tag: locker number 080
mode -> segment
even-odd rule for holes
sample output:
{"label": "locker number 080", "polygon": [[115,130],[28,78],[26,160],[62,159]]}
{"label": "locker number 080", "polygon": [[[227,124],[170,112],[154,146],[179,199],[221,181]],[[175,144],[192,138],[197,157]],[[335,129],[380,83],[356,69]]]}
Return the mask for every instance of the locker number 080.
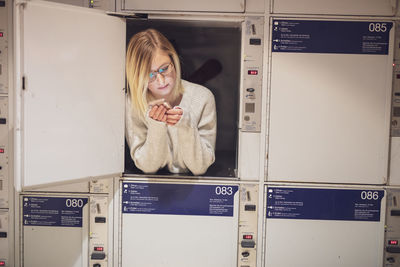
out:
{"label": "locker number 080", "polygon": [[83,207],[83,203],[84,204],[82,199],[66,199],[66,207],[72,207],[74,208],[79,207],[79,208]]}
{"label": "locker number 080", "polygon": [[369,31],[372,32],[386,32],[387,30],[387,23],[370,23],[369,26]]}
{"label": "locker number 080", "polygon": [[361,194],[361,199],[364,200],[378,200],[379,196],[378,192],[376,191],[362,191]]}
{"label": "locker number 080", "polygon": [[218,195],[231,195],[233,194],[233,190],[232,187],[218,186],[215,189],[215,194]]}

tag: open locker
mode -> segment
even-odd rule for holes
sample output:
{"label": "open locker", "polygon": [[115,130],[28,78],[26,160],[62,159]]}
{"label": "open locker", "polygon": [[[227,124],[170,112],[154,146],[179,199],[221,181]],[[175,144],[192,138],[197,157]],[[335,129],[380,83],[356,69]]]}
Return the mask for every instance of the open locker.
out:
{"label": "open locker", "polygon": [[[260,144],[263,36],[264,21],[262,17],[247,17],[240,15],[221,20],[218,16],[210,17],[188,16],[182,19],[153,15],[154,19],[135,16],[125,19],[105,14],[104,12],[42,1],[16,2],[16,97],[14,105],[15,143],[15,177],[17,190],[24,188],[34,188],[41,184],[62,183],[70,180],[119,175],[124,172],[135,175],[142,173],[133,166],[130,156],[126,153],[124,162],[125,49],[128,39],[136,32],[144,28],[153,27],[164,31],[182,55],[183,77],[206,86],[213,92],[217,102],[217,135],[216,160],[204,177],[230,177],[257,180],[260,168],[258,157],[261,152]],[[241,88],[253,90],[241,92]],[[164,175],[162,169],[159,174]]]}
{"label": "open locker", "polygon": [[[241,22],[228,22],[181,20],[169,20],[163,19],[127,20],[127,43],[135,33],[150,28],[155,28],[165,35],[174,46],[180,58],[182,73],[182,79],[207,87],[213,94],[216,102],[217,122],[216,160],[203,176],[224,177],[235,177],[237,170],[238,125],[241,48]],[[144,174],[135,165],[130,156],[129,148],[126,144],[125,155],[125,175],[136,174]],[[170,175],[167,170],[162,169],[156,175]],[[181,174],[187,176],[191,174]]]}
{"label": "open locker", "polygon": [[16,57],[16,71],[14,111],[14,143],[15,181],[17,190],[43,184],[58,183],[76,179],[104,176],[123,173],[124,121],[124,70],[125,48],[125,24],[123,19],[107,16],[104,12],[42,1],[16,2],[16,41],[15,45]]}

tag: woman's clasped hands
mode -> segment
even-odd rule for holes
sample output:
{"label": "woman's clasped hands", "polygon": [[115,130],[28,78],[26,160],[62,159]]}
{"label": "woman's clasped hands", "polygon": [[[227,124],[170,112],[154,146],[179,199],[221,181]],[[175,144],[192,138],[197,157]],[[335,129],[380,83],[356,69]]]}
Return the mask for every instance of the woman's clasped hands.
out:
{"label": "woman's clasped hands", "polygon": [[160,99],[149,103],[150,108],[149,117],[157,121],[164,122],[171,126],[175,125],[181,118],[183,113],[183,110],[179,107],[174,107],[172,108],[168,103],[163,100],[165,99]]}

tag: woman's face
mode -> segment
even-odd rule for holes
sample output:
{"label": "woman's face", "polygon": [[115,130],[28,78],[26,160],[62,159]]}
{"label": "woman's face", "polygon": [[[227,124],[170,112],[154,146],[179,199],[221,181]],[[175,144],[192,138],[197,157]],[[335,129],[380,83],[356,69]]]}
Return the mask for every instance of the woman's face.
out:
{"label": "woman's face", "polygon": [[174,68],[170,57],[163,51],[157,50],[151,64],[151,74],[149,74],[149,77],[153,76],[154,80],[150,80],[148,84],[148,88],[153,97],[157,99],[163,98],[168,101],[173,101],[173,99],[170,99],[175,85],[176,73]]}

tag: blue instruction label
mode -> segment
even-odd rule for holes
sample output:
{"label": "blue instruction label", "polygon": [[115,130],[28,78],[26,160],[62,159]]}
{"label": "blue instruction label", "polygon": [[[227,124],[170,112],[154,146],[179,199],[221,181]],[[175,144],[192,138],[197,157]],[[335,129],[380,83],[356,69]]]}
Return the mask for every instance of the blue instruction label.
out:
{"label": "blue instruction label", "polygon": [[188,184],[142,183],[122,183],[122,213],[158,214],[189,215],[220,216],[233,216],[234,208],[234,196],[238,190],[238,186],[226,185],[210,185]]}
{"label": "blue instruction label", "polygon": [[82,209],[88,202],[88,198],[78,198],[72,197],[68,198],[60,197],[33,197],[24,196],[22,200],[23,204],[23,225],[30,226],[51,226],[74,227],[82,227]]}
{"label": "blue instruction label", "polygon": [[362,21],[328,21],[306,20],[281,20],[277,19],[272,21],[272,52],[320,53],[364,54],[388,55],[390,29],[394,26],[392,22],[376,21],[370,22]]}
{"label": "blue instruction label", "polygon": [[301,188],[267,187],[267,205],[266,218],[294,219],[329,220],[366,221],[380,221],[381,213],[381,201],[384,196],[384,190],[368,190],[325,189]]}

